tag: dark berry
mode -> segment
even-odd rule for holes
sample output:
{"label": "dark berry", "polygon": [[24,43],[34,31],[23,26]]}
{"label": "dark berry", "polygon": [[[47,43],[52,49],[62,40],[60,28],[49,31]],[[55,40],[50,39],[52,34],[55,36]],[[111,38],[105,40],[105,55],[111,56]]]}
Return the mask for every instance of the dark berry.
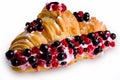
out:
{"label": "dark berry", "polygon": [[34,27],[28,26],[26,30],[29,32],[36,31],[36,29]]}
{"label": "dark berry", "polygon": [[102,36],[103,40],[107,40],[108,39],[108,35],[104,34]]}
{"label": "dark berry", "polygon": [[84,52],[87,52],[87,48],[84,48]]}
{"label": "dark berry", "polygon": [[116,38],[116,34],[112,33],[111,34],[111,38],[114,40]]}
{"label": "dark berry", "polygon": [[72,14],[77,18],[78,18],[78,14],[79,13],[75,12]]}
{"label": "dark berry", "polygon": [[84,17],[83,17],[85,21],[88,21],[90,19],[90,15],[87,11],[85,14],[84,12]]}
{"label": "dark berry", "polygon": [[25,25],[28,27],[30,24],[28,21]]}
{"label": "dark berry", "polygon": [[13,58],[14,54],[15,53],[11,50],[10,50],[6,52],[6,56],[8,60],[9,59]]}
{"label": "dark berry", "polygon": [[48,68],[51,64],[51,61],[49,60],[47,62],[46,60],[46,65]]}
{"label": "dark berry", "polygon": [[55,41],[52,45],[52,47],[57,47],[61,44],[60,43],[59,41]]}
{"label": "dark berry", "polygon": [[17,59],[12,59],[11,62],[12,65],[15,66],[19,66],[20,64],[19,60]]}
{"label": "dark berry", "polygon": [[75,40],[76,42],[80,40],[80,36],[75,36]]}
{"label": "dark berry", "polygon": [[62,64],[60,65],[63,65],[68,64],[66,63],[68,62],[64,61],[60,63]]}
{"label": "dark berry", "polygon": [[103,31],[98,31],[98,33],[101,37],[103,35]]}
{"label": "dark berry", "polygon": [[85,21],[89,21],[90,17],[86,16],[84,16],[83,19]]}
{"label": "dark berry", "polygon": [[104,45],[105,43],[105,46],[109,46],[110,44],[110,42],[109,41],[105,41]]}
{"label": "dark berry", "polygon": [[67,56],[65,53],[61,52],[57,55],[57,59],[60,61],[64,60]]}
{"label": "dark berry", "polygon": [[93,45],[98,45],[100,43],[100,39],[98,38],[93,38],[92,41]]}
{"label": "dark berry", "polygon": [[41,59],[46,60],[51,60],[52,56],[52,54],[48,52],[44,52],[46,53],[41,54]]}
{"label": "dark berry", "polygon": [[76,56],[78,52],[78,50],[77,49],[73,49],[74,53],[73,51],[73,54],[76,59]]}
{"label": "dark berry", "polygon": [[37,68],[38,64],[37,63],[33,63],[32,66],[32,68]]}
{"label": "dark berry", "polygon": [[47,52],[48,50],[48,45],[46,44],[41,44],[40,49],[42,52]]}
{"label": "dark berry", "polygon": [[67,8],[65,4],[61,4],[62,10],[61,11],[63,12],[67,10]]}
{"label": "dark berry", "polygon": [[48,4],[59,4],[59,2],[51,2]]}
{"label": "dark berry", "polygon": [[58,52],[63,52],[63,47],[59,47],[57,48]]}
{"label": "dark berry", "polygon": [[102,51],[102,47],[100,46],[98,46],[94,51],[94,55],[96,55]]}
{"label": "dark berry", "polygon": [[37,30],[41,32],[42,30],[43,32],[44,27],[40,25],[39,25],[35,28],[37,28]]}
{"label": "dark berry", "polygon": [[81,22],[85,19],[82,17],[78,17],[77,21],[78,20],[80,22]]}
{"label": "dark berry", "polygon": [[23,55],[29,57],[31,55],[31,51],[29,49],[25,49],[23,53]]}
{"label": "dark berry", "polygon": [[37,18],[36,23],[41,26],[42,24],[42,19],[41,18]]}
{"label": "dark berry", "polygon": [[37,57],[31,56],[28,60],[30,64],[32,64],[36,63],[37,59],[35,58]]}
{"label": "dark berry", "polygon": [[69,44],[69,48],[74,48],[74,44],[71,42],[67,43]]}
{"label": "dark berry", "polygon": [[95,34],[94,33],[90,33],[86,36],[89,36],[87,37],[91,39],[95,38]]}
{"label": "dark berry", "polygon": [[72,41],[68,38],[65,39],[68,43]]}

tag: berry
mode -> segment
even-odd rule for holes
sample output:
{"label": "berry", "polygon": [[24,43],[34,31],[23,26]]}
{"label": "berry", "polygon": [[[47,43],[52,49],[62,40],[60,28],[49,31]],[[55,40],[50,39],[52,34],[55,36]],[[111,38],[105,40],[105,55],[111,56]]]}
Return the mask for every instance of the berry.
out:
{"label": "berry", "polygon": [[37,68],[38,64],[37,63],[33,63],[32,66],[32,68]]}
{"label": "berry", "polygon": [[66,40],[64,39],[61,41],[62,45],[65,45],[65,47],[68,47],[68,44]]}
{"label": "berry", "polygon": [[105,46],[109,46],[110,44],[110,42],[109,41],[105,41],[104,45],[105,43]]}
{"label": "berry", "polygon": [[95,34],[94,33],[90,33],[86,36],[89,36],[87,37],[91,39],[95,38]]}
{"label": "berry", "polygon": [[76,56],[78,52],[78,50],[77,49],[73,49],[74,53],[73,51],[73,54],[76,59]]}
{"label": "berry", "polygon": [[85,21],[88,21],[90,18],[90,14],[87,12],[85,12],[84,15],[84,17],[83,17]]}
{"label": "berry", "polygon": [[75,36],[75,40],[76,42],[80,40],[80,36]]}
{"label": "berry", "polygon": [[98,45],[100,42],[100,38],[94,38],[93,40],[92,38],[93,45]]}
{"label": "berry", "polygon": [[39,67],[40,66],[44,66],[45,62],[46,61],[40,60],[38,62]]}
{"label": "berry", "polygon": [[84,52],[87,52],[87,48],[84,48]]}
{"label": "berry", "polygon": [[80,22],[82,22],[84,20],[83,17],[79,17],[76,19]]}
{"label": "berry", "polygon": [[48,4],[59,4],[59,2],[51,2]]}
{"label": "berry", "polygon": [[98,33],[101,37],[103,34],[103,32],[102,31],[98,31]]}
{"label": "berry", "polygon": [[84,15],[85,14],[81,11],[79,11],[78,14],[79,17],[83,17]]}
{"label": "berry", "polygon": [[35,28],[36,27],[36,23],[34,22],[32,22],[28,25],[31,27]]}
{"label": "berry", "polygon": [[20,64],[19,60],[15,58],[11,60],[11,64],[14,66],[19,66]]}
{"label": "berry", "polygon": [[60,44],[60,42],[58,41],[56,41],[50,46],[54,47],[58,47]]}
{"label": "berry", "polygon": [[21,57],[18,58],[20,65],[21,65],[26,63],[27,61],[25,58]]}
{"label": "berry", "polygon": [[82,47],[80,47],[77,49],[79,54],[82,54],[84,50]]}
{"label": "berry", "polygon": [[111,34],[110,31],[106,30],[105,33],[109,38]]}
{"label": "berry", "polygon": [[88,45],[87,49],[88,51],[89,52],[93,50],[93,46],[92,45]]}
{"label": "berry", "polygon": [[87,39],[86,37],[85,42],[87,44],[91,43],[91,41],[88,37]]}
{"label": "berry", "polygon": [[68,62],[64,61],[60,63],[62,64],[60,65],[63,65],[68,64],[66,63]]}
{"label": "berry", "polygon": [[42,25],[42,19],[41,18],[37,18],[36,22],[38,25]]}
{"label": "berry", "polygon": [[55,58],[57,57],[53,57],[52,62],[52,67],[56,68],[58,65],[59,64],[57,59]]}
{"label": "berry", "polygon": [[35,31],[37,30],[33,27],[29,26],[25,29],[29,32]]}
{"label": "berry", "polygon": [[30,64],[32,64],[36,63],[37,59],[35,58],[37,57],[31,56],[28,60]]}
{"label": "berry", "polygon": [[103,44],[101,46],[103,50],[105,48],[105,44]]}
{"label": "berry", "polygon": [[46,53],[41,54],[41,59],[48,61],[46,60],[51,60],[52,56],[52,54],[48,52],[44,52]]}
{"label": "berry", "polygon": [[62,4],[61,3],[62,10],[60,11],[64,12],[67,8],[66,5]]}
{"label": "berry", "polygon": [[78,18],[78,14],[79,13],[75,12],[72,14],[77,18]]}
{"label": "berry", "polygon": [[71,48],[69,48],[69,53],[72,54],[73,53],[73,49]]}
{"label": "berry", "polygon": [[69,44],[69,48],[74,48],[74,44],[71,42],[67,43]]}
{"label": "berry", "polygon": [[115,46],[115,42],[110,42],[110,46],[113,47]]}
{"label": "berry", "polygon": [[10,50],[6,52],[6,55],[7,59],[10,59],[14,57],[14,52],[11,50]]}
{"label": "berry", "polygon": [[108,39],[108,35],[104,34],[102,36],[103,40],[107,40]]}
{"label": "berry", "polygon": [[102,47],[100,46],[98,46],[94,51],[94,55],[96,55],[102,51]]}
{"label": "berry", "polygon": [[39,25],[35,28],[37,28],[37,30],[41,32],[42,30],[43,32],[44,27],[40,25]]}
{"label": "berry", "polygon": [[55,11],[59,10],[59,6],[57,4],[53,4],[55,5],[52,5],[52,9]]}
{"label": "berry", "polygon": [[41,44],[40,49],[42,52],[47,52],[48,50],[48,45],[46,44]]}
{"label": "berry", "polygon": [[28,27],[30,24],[29,22],[28,22],[24,25]]}
{"label": "berry", "polygon": [[23,51],[23,55],[27,57],[29,57],[31,55],[31,51],[28,49],[26,49]]}
{"label": "berry", "polygon": [[57,59],[60,61],[64,60],[67,56],[64,52],[60,52],[57,56]]}
{"label": "berry", "polygon": [[49,60],[47,62],[46,60],[46,65],[48,68],[51,64],[51,61]]}
{"label": "berry", "polygon": [[116,34],[112,33],[111,34],[111,38],[114,40],[116,38]]}
{"label": "berry", "polygon": [[63,47],[58,47],[57,51],[58,49],[58,52],[63,52]]}
{"label": "berry", "polygon": [[68,38],[65,39],[68,43],[72,41]]}

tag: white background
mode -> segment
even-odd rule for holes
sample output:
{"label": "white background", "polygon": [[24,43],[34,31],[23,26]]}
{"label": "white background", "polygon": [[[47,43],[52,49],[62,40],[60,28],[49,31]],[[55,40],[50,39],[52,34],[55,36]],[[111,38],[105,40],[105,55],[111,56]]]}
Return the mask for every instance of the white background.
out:
{"label": "white background", "polygon": [[116,47],[110,50],[104,52],[106,53],[98,58],[93,60],[82,60],[68,67],[64,68],[56,69],[42,72],[32,73],[19,73],[12,70],[9,66],[5,57],[5,53],[8,49],[12,40],[20,33],[24,30],[25,24],[27,21],[31,21],[35,19],[39,12],[41,12],[41,11],[45,4],[47,2],[54,1],[52,0],[0,0],[0,80],[73,80],[71,79],[78,80],[120,80],[120,11],[119,7],[120,3],[119,0],[59,0],[59,2],[62,2],[66,4],[68,9],[72,11],[76,11],[80,10],[84,11],[88,11],[92,16],[96,16],[99,20],[104,22],[104,24],[106,24],[109,30],[116,33],[117,35],[116,43]]}

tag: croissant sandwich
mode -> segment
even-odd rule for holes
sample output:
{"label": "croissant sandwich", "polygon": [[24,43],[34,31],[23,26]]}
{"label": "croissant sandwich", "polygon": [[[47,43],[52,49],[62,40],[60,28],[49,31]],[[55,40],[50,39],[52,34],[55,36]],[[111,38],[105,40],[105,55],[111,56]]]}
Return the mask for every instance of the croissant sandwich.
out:
{"label": "croissant sandwich", "polygon": [[31,22],[27,22],[26,25],[25,31],[24,31],[15,38],[12,42],[9,49],[6,53],[6,57],[10,63],[12,68],[16,71],[21,72],[35,72],[39,71],[52,69],[70,65],[79,60],[86,59],[93,59],[97,57],[102,54],[104,50],[114,47],[115,45],[114,39],[116,38],[116,35],[107,30],[106,26],[101,22],[99,21],[94,17],[90,17],[90,14],[87,12],[80,11],[72,13],[68,10],[65,4],[56,2],[51,2],[46,4],[46,5],[41,12],[41,13],[38,14],[37,19],[36,19]]}

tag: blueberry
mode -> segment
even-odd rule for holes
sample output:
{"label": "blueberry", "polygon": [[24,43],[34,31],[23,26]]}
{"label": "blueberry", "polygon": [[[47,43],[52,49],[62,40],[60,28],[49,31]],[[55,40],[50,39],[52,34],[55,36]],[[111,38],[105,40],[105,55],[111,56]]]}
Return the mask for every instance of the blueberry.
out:
{"label": "blueberry", "polygon": [[63,65],[68,64],[66,63],[68,62],[64,61],[60,63],[62,64],[60,65]]}
{"label": "blueberry", "polygon": [[96,55],[102,51],[102,47],[100,46],[98,46],[94,51],[94,55]]}
{"label": "blueberry", "polygon": [[42,19],[41,18],[37,18],[37,20],[35,21],[40,27],[42,24]]}
{"label": "blueberry", "polygon": [[98,31],[98,33],[101,37],[103,34],[103,32],[102,31]]}
{"label": "blueberry", "polygon": [[51,2],[48,4],[59,4],[59,2]]}
{"label": "blueberry", "polygon": [[78,52],[78,50],[77,49],[73,49],[74,53],[73,51],[73,54],[76,59],[76,56]]}
{"label": "blueberry", "polygon": [[79,13],[75,12],[72,14],[77,18],[78,18],[78,14]]}
{"label": "blueberry", "polygon": [[29,57],[31,55],[31,51],[29,49],[25,49],[23,53],[24,56]]}
{"label": "blueberry", "polygon": [[33,27],[29,26],[25,29],[29,32],[35,31],[37,30]]}
{"label": "blueberry", "polygon": [[98,45],[100,43],[100,39],[98,38],[93,38],[92,41],[93,45]]}
{"label": "blueberry", "polygon": [[30,64],[32,64],[36,63],[37,59],[35,58],[37,57],[31,56],[28,60]]}
{"label": "blueberry", "polygon": [[67,43],[69,44],[69,48],[74,48],[76,46],[71,42]]}
{"label": "blueberry", "polygon": [[57,59],[60,61],[64,60],[67,56],[64,52],[60,52],[57,56]]}
{"label": "blueberry", "polygon": [[41,59],[45,60],[48,61],[46,60],[51,60],[52,56],[51,53],[47,52],[46,52],[42,54],[41,55]]}
{"label": "blueberry", "polygon": [[85,17],[84,15],[83,20],[87,22],[88,20],[89,22],[90,17],[86,16]]}
{"label": "blueberry", "polygon": [[90,33],[86,36],[89,36],[87,37],[91,39],[95,38],[95,34],[94,33]]}
{"label": "blueberry", "polygon": [[59,47],[57,48],[58,52],[63,52],[63,48],[61,47]]}
{"label": "blueberry", "polygon": [[32,68],[37,68],[38,64],[37,63],[33,63],[32,66]]}
{"label": "blueberry", "polygon": [[7,59],[10,59],[14,57],[14,52],[11,50],[10,50],[6,52],[6,55]]}
{"label": "blueberry", "polygon": [[57,47],[61,44],[60,43],[59,41],[55,41],[52,45],[52,47]]}
{"label": "blueberry", "polygon": [[72,41],[68,38],[65,39],[68,43]]}
{"label": "blueberry", "polygon": [[43,32],[44,27],[40,25],[39,25],[35,28],[37,28],[37,30],[41,32],[42,30]]}
{"label": "blueberry", "polygon": [[116,34],[112,33],[111,34],[111,38],[114,40],[116,38]]}
{"label": "blueberry", "polygon": [[46,44],[41,44],[40,49],[42,52],[47,52],[48,50],[48,45]]}
{"label": "blueberry", "polygon": [[90,14],[87,12],[85,12],[84,15],[84,17],[83,17],[85,21],[88,21],[90,18]]}
{"label": "blueberry", "polygon": [[74,37],[76,42],[80,40],[80,36],[76,36]]}
{"label": "blueberry", "polygon": [[104,46],[109,46],[110,44],[109,40],[108,42],[107,40],[104,44],[106,45]]}
{"label": "blueberry", "polygon": [[80,22],[81,22],[85,19],[83,17],[79,17],[76,19]]}
{"label": "blueberry", "polygon": [[15,58],[11,60],[11,64],[14,66],[19,66],[20,64],[19,60]]}
{"label": "blueberry", "polygon": [[84,52],[87,52],[87,48],[84,48]]}
{"label": "blueberry", "polygon": [[103,40],[107,40],[108,39],[108,35],[107,34],[103,34],[102,36]]}
{"label": "blueberry", "polygon": [[46,61],[46,65],[48,68],[51,64],[51,61],[49,60]]}

